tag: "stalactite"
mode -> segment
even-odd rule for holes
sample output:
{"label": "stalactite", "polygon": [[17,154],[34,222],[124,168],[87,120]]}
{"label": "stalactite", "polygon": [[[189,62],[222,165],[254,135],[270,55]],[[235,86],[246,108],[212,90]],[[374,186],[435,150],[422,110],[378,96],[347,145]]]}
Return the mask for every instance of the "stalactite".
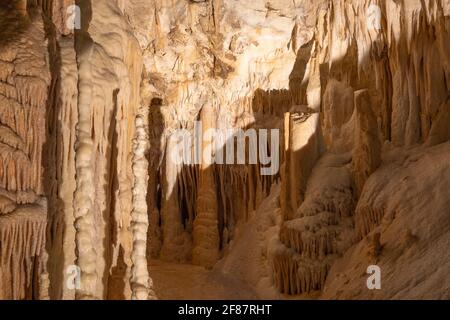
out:
{"label": "stalactite", "polygon": [[292,250],[285,247],[281,244],[271,244],[272,250],[270,253],[272,264],[273,275],[272,275],[275,286],[283,293],[293,295],[305,293],[309,293],[314,291],[321,290],[325,284],[326,276],[330,267],[330,263],[327,259],[321,260],[315,260],[302,258]]}
{"label": "stalactite", "polygon": [[[339,234],[339,230],[332,226],[337,224],[337,220],[332,213],[324,212],[323,215],[319,215],[305,219],[292,220],[285,223],[280,231],[280,241],[288,247],[294,249],[299,254],[305,257],[316,259],[332,254],[339,253],[336,239]],[[317,226],[307,220],[317,220]],[[325,214],[325,220],[323,217]]]}
{"label": "stalactite", "polygon": [[363,237],[369,233],[376,227],[380,224],[385,214],[384,208],[377,208],[373,206],[365,205],[360,205],[357,209],[355,215],[355,220],[356,228],[359,239],[363,238]]}
{"label": "stalactite", "polygon": [[269,251],[273,253],[270,258],[274,274],[274,282],[281,292],[294,294],[311,292],[322,288],[331,264],[353,244],[353,213],[355,209],[355,196],[352,189],[352,180],[350,171],[346,166],[349,160],[349,156],[344,156],[325,154],[316,164],[309,177],[304,200],[297,210],[296,217],[287,221],[283,221],[280,227],[278,238],[273,240],[269,246]]}
{"label": "stalactite", "polygon": [[15,210],[12,215],[0,216],[0,299],[35,299],[39,297],[39,281],[33,278],[33,274],[34,270],[39,268],[36,265],[42,264],[41,260],[45,251],[45,238],[46,222],[45,205],[41,204],[22,208]]}
{"label": "stalactite", "polygon": [[134,175],[132,167],[133,141],[135,134],[135,116],[141,101],[139,93],[142,73],[142,58],[140,49],[130,30],[129,25],[115,2],[105,1],[84,1],[79,3],[83,17],[87,17],[82,24],[82,29],[75,32],[75,47],[77,52],[78,72],[78,116],[76,149],[76,189],[74,199],[74,209],[78,258],[76,262],[81,269],[81,290],[77,290],[77,298],[96,298],[127,299],[131,298],[130,280],[132,261],[131,257],[133,242],[131,224]]}

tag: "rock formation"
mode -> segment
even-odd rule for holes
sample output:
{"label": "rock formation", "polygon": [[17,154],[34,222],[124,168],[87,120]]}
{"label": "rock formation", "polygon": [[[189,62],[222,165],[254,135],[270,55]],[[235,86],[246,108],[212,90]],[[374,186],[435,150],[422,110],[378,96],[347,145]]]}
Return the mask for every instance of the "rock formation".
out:
{"label": "rock formation", "polygon": [[[263,0],[173,0],[16,0],[0,5],[0,245],[0,299],[151,299],[168,296],[159,281],[166,265],[209,273],[215,283],[249,284],[252,298],[377,298],[449,298],[450,241],[450,141],[450,3],[445,0]],[[382,271],[382,290],[369,290],[365,283],[367,266],[378,265]]]}

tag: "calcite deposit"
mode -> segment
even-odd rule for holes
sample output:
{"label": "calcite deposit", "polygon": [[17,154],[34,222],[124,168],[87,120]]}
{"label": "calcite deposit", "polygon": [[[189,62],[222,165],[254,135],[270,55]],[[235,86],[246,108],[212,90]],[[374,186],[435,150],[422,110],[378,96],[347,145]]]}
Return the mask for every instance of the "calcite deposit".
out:
{"label": "calcite deposit", "polygon": [[[12,0],[0,2],[0,299],[280,299],[450,299],[450,37],[450,1],[444,0]],[[382,276],[379,290],[367,287],[368,267],[378,266]]]}

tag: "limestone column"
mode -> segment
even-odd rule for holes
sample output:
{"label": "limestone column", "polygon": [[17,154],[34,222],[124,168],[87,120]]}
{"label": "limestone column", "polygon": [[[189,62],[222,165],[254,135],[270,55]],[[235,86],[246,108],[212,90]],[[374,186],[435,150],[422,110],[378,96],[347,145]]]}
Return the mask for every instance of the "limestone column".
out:
{"label": "limestone column", "polygon": [[146,156],[149,146],[148,119],[148,108],[140,108],[136,120],[136,136],[134,142],[133,173],[134,174],[133,199],[133,205],[131,226],[133,235],[133,244],[131,256],[132,262],[131,279],[132,299],[137,300],[148,300],[150,293],[150,279],[148,271],[147,258],[146,254],[147,250],[147,233],[149,224],[147,202],[147,193],[149,176],[148,171],[149,164]]}
{"label": "limestone column", "polygon": [[92,123],[93,78],[91,59],[93,55],[93,42],[87,30],[88,24],[75,36],[75,45],[77,54],[78,76],[78,116],[76,130],[75,157],[76,183],[73,206],[74,208],[74,223],[76,231],[75,235],[76,251],[76,263],[79,268],[81,273],[80,278],[81,288],[76,288],[75,299],[95,299],[97,290],[97,255],[95,239],[96,237],[96,224],[93,209],[95,192],[94,179],[94,168],[93,164],[94,160],[92,130],[93,130]]}

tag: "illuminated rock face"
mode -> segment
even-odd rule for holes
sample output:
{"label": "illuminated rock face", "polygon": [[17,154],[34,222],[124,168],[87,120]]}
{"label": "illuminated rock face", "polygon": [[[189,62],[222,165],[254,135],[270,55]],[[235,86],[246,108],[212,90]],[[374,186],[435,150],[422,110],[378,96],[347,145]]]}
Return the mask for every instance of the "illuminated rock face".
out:
{"label": "illuminated rock face", "polygon": [[[329,298],[447,298],[450,241],[449,198],[450,89],[449,2],[442,0],[380,1],[358,0],[319,1],[166,0],[29,0],[0,5],[0,142],[0,299],[144,299],[155,298],[148,259],[194,264],[229,274],[250,284],[259,297],[278,298],[285,294]],[[268,163],[175,163],[172,156],[178,149],[177,132],[195,133],[197,120],[204,129],[279,129],[279,141],[272,136],[263,147],[274,162],[279,153],[278,169],[268,175],[261,174]],[[204,139],[199,150],[190,145],[185,151],[192,155],[214,159],[220,154],[228,155],[232,139],[221,141],[217,150],[207,149],[215,136]],[[366,267],[379,264],[383,274],[382,290],[366,289]]]}

